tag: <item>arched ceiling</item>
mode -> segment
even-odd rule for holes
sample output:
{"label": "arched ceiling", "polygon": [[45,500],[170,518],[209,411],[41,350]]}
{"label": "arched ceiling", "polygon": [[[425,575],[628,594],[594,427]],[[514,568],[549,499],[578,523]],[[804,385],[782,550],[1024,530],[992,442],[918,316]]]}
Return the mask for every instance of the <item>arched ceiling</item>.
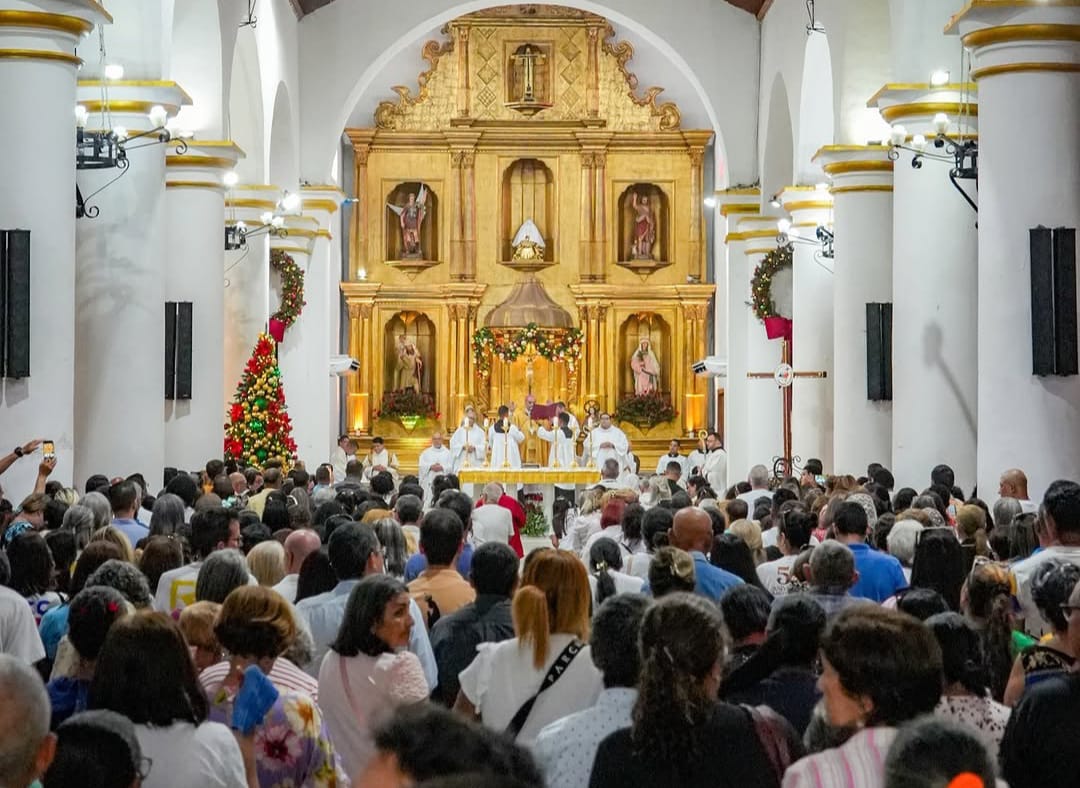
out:
{"label": "arched ceiling", "polygon": [[[290,0],[290,1],[299,18],[329,4],[335,0]],[[760,15],[763,9],[771,4],[771,0],[725,0],[730,4],[756,15]]]}

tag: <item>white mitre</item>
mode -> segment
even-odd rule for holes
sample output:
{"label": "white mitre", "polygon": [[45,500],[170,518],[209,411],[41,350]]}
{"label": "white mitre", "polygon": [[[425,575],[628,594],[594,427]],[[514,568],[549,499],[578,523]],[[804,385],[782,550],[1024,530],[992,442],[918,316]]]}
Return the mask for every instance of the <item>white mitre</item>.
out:
{"label": "white mitre", "polygon": [[532,219],[526,219],[522,224],[513,239],[512,246],[517,247],[525,241],[529,241],[542,249],[547,247],[541,233],[535,224]]}

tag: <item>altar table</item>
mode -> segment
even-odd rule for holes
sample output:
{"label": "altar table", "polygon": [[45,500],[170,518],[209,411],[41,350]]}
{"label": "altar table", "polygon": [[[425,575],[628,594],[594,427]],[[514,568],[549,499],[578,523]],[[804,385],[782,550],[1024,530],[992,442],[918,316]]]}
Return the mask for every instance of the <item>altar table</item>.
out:
{"label": "altar table", "polygon": [[[511,468],[469,467],[460,469],[457,474],[463,490],[469,492],[474,501],[478,500],[484,484],[497,481],[510,491],[510,485],[522,484],[540,486],[543,497],[542,507],[549,526],[553,523],[553,513],[554,491],[556,484],[573,484],[575,488],[575,501],[586,486],[594,485],[600,481],[600,470],[594,467],[556,468]],[[465,490],[466,485],[472,485],[471,490]]]}

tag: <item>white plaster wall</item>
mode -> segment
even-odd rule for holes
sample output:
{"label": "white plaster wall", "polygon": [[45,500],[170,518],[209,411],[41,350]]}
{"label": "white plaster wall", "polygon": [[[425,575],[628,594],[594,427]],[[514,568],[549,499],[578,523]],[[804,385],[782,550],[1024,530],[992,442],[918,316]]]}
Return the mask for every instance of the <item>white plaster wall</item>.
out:
{"label": "white plaster wall", "polygon": [[181,108],[172,124],[175,128],[195,131],[199,137],[206,139],[221,137],[223,124],[222,29],[216,0],[185,0],[175,6],[173,18],[168,20],[171,32],[166,33],[170,41],[170,56],[162,69],[167,78],[175,81],[192,97],[192,105]]}

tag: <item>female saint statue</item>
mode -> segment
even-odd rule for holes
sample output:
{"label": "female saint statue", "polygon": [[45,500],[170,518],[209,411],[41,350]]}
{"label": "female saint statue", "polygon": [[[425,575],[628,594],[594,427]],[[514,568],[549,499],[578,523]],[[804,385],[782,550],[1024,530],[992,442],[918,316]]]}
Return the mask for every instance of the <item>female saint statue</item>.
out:
{"label": "female saint statue", "polygon": [[656,238],[656,228],[655,215],[648,196],[634,191],[632,195],[632,206],[635,212],[634,233],[632,247],[632,258],[636,260],[653,260],[653,253],[652,248]]}
{"label": "female saint statue", "polygon": [[415,344],[403,335],[398,335],[396,351],[397,355],[396,369],[397,375],[397,389],[401,390],[412,388],[418,391],[421,390],[421,377],[423,366],[422,358]]}
{"label": "female saint statue", "polygon": [[638,349],[633,353],[630,364],[633,372],[636,395],[645,395],[659,390],[660,366],[658,360],[651,347],[650,338],[641,338]]}

